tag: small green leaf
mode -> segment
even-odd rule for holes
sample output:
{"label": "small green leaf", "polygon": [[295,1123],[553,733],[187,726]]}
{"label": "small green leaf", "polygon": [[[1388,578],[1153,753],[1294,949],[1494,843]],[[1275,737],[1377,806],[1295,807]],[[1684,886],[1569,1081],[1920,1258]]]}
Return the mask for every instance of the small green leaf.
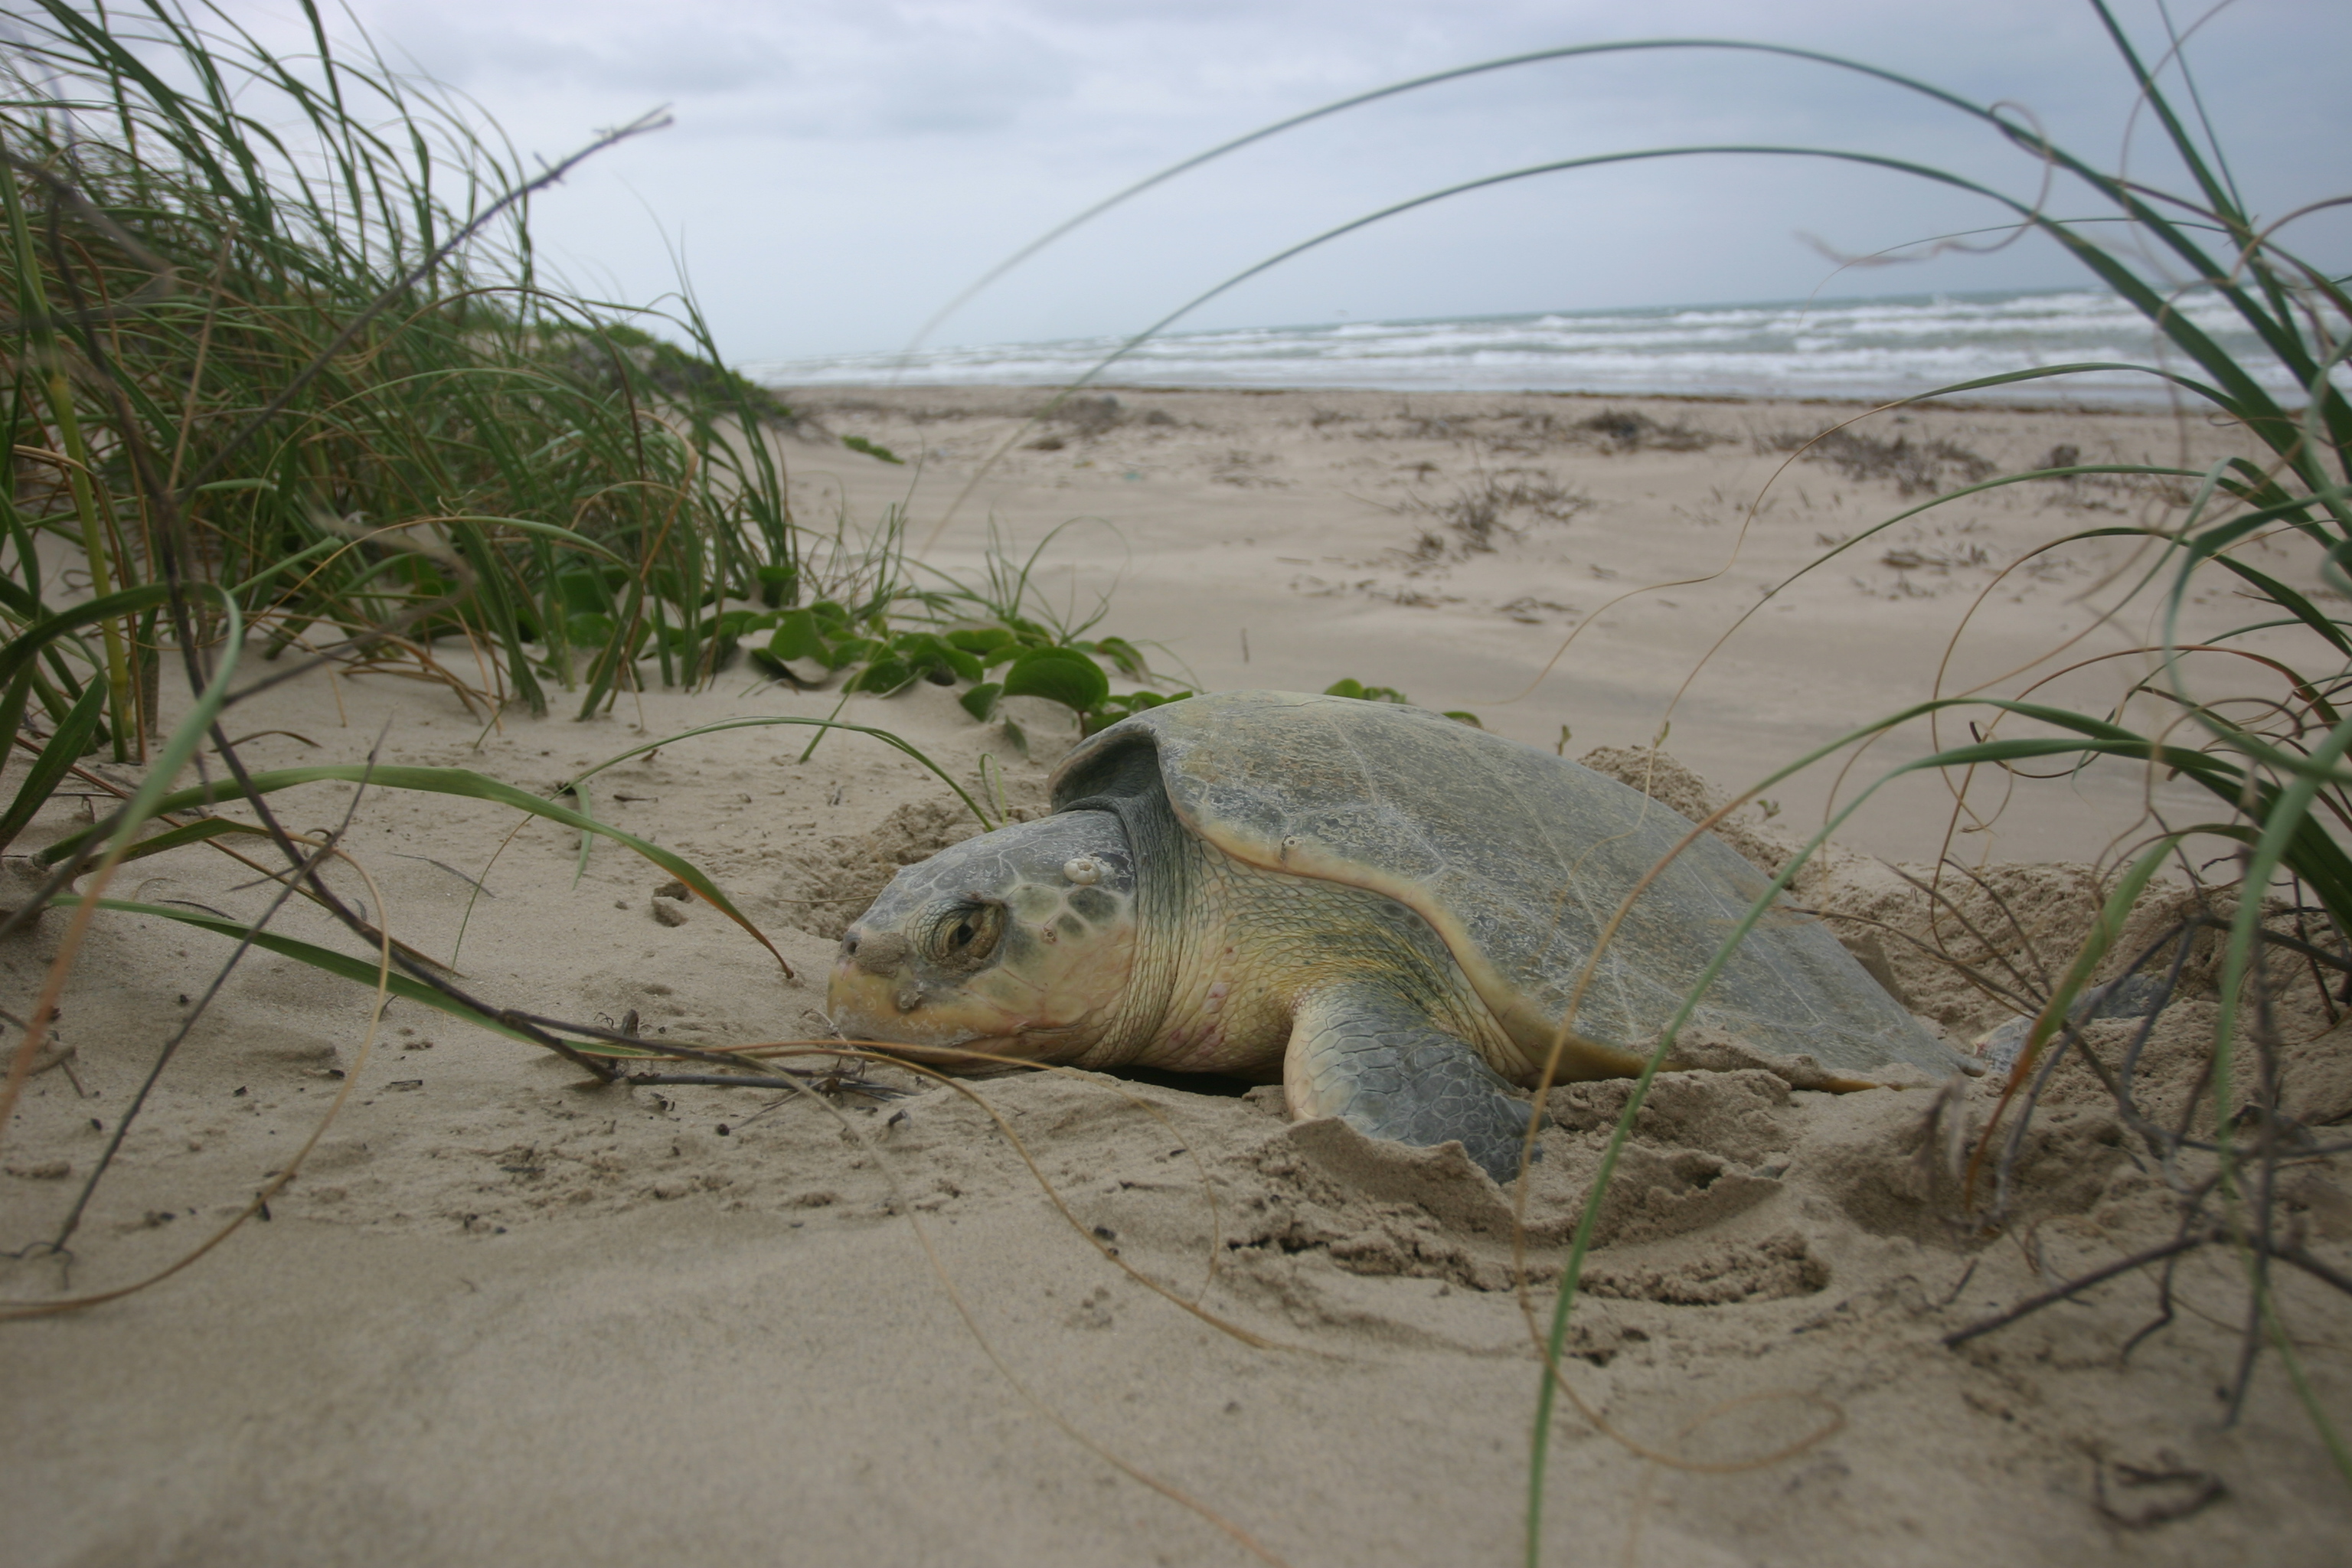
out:
{"label": "small green leaf", "polygon": [[555,579],[561,600],[566,610],[574,614],[601,613],[606,609],[610,600],[598,577],[588,570],[559,572]]}
{"label": "small green leaf", "polygon": [[777,660],[824,659],[828,650],[826,642],[818,630],[817,619],[812,608],[787,612],[781,617],[765,650]]}
{"label": "small green leaf", "polygon": [[844,447],[896,465],[903,465],[904,460],[887,448],[858,436],[845,436],[841,438]]}
{"label": "small green leaf", "polygon": [[852,637],[834,643],[818,656],[829,669],[837,670],[856,663],[872,658],[884,646],[878,639]]}
{"label": "small green leaf", "polygon": [[1014,660],[1005,673],[1003,684],[1003,696],[1036,696],[1064,704],[1082,715],[1097,707],[1108,694],[1108,677],[1086,655],[1066,647],[1032,649]]}
{"label": "small green leaf", "polygon": [[1164,694],[1143,690],[1136,691],[1107,697],[1095,710],[1085,716],[1083,726],[1085,732],[1090,735],[1125,718],[1193,695],[1188,689]]}
{"label": "small green leaf", "polygon": [[936,633],[909,631],[893,639],[889,652],[905,662],[915,673],[938,684],[951,684],[958,680],[977,681],[983,674],[980,661],[970,653],[951,644]]}
{"label": "small green leaf", "polygon": [[864,692],[886,695],[896,692],[913,682],[917,674],[904,660],[893,655],[886,655],[867,665],[847,682],[843,689],[852,692]]}
{"label": "small green leaf", "polygon": [[981,658],[992,664],[1012,657],[1018,651],[1014,635],[1002,626],[953,629],[944,634],[944,639],[949,645]]}
{"label": "small green leaf", "polygon": [[1444,710],[1444,716],[1474,728],[1483,730],[1483,723],[1475,713],[1465,710]]}
{"label": "small green leaf", "polygon": [[1357,700],[1388,702],[1402,705],[1412,705],[1411,699],[1394,688],[1364,684],[1351,678],[1344,678],[1326,689],[1325,694]]}
{"label": "small green leaf", "polygon": [[1141,653],[1133,644],[1121,637],[1112,636],[1097,639],[1092,645],[1092,650],[1111,660],[1122,673],[1131,678],[1140,679],[1148,676],[1148,668]]}
{"label": "small green leaf", "polygon": [[994,712],[1003,689],[1001,683],[992,681],[976,685],[961,696],[959,701],[976,721],[986,722]]}

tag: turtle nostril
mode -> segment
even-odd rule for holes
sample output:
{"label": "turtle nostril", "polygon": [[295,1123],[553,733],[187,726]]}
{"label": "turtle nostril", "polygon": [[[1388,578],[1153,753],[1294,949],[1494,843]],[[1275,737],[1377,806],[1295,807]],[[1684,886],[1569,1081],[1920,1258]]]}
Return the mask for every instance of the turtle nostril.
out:
{"label": "turtle nostril", "polygon": [[845,956],[855,956],[858,949],[860,938],[853,932],[845,938],[843,943],[843,951]]}

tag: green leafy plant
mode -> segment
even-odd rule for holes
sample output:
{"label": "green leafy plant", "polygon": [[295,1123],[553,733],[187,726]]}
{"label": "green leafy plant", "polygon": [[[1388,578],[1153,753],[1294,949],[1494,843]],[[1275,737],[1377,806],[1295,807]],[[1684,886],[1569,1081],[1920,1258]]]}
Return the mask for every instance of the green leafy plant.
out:
{"label": "green leafy plant", "polygon": [[[1394,688],[1375,685],[1368,686],[1351,678],[1344,678],[1325,689],[1325,694],[1363,700],[1380,701],[1406,706],[1416,706],[1407,695]],[[1475,713],[1465,710],[1444,710],[1444,716],[1475,728],[1485,728]]]}
{"label": "green leafy plant", "polygon": [[876,444],[865,437],[855,436],[845,436],[841,438],[843,446],[846,448],[893,465],[903,465],[904,460],[887,448]]}

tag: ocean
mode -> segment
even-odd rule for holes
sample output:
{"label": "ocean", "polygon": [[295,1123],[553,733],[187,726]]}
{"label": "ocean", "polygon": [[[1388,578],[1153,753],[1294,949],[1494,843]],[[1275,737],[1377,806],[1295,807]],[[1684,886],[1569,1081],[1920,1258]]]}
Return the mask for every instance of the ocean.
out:
{"label": "ocean", "polygon": [[[1208,388],[1346,388],[1404,391],[1526,391],[1888,400],[2011,370],[2087,360],[2158,366],[2193,376],[2194,367],[2158,341],[2146,319],[2115,294],[2082,289],[1577,311],[1171,333],[1141,344],[1102,373],[1104,384]],[[1087,374],[1122,341],[1103,337],[748,363],[738,368],[759,382],[784,388],[887,384],[1065,384]],[[1983,401],[2147,407],[2166,403],[2165,383],[2145,373],[2105,372],[2029,382],[1973,395]],[[2226,302],[2210,292],[2188,295],[2178,308],[2287,402],[2304,399]]]}

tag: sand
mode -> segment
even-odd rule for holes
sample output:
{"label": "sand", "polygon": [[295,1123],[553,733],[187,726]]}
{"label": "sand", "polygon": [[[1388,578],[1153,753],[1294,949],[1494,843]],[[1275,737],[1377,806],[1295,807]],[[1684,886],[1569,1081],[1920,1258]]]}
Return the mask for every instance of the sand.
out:
{"label": "sand", "polygon": [[[108,1305],[7,1326],[0,1487],[16,1563],[1243,1563],[1259,1547],[1295,1564],[1519,1562],[1538,1363],[1515,1280],[1510,1201],[1455,1152],[1371,1144],[1334,1123],[1286,1124],[1277,1098],[1074,1075],[994,1077],[955,1089],[879,1068],[892,1100],[591,1084],[575,1067],[402,1000],[363,1060],[370,997],[280,957],[253,954],[230,977],[158,1086],[62,1262],[32,1249],[0,1266],[18,1302],[135,1282],[232,1219],[348,1089],[348,1100],[270,1209],[180,1274]],[[1035,575],[1054,604],[1139,643],[1179,682],[1315,689],[1349,676],[1638,777],[1685,807],[1935,689],[1947,642],[1975,605],[1943,689],[1991,678],[2087,626],[2125,547],[2080,541],[2003,573],[2034,542],[2162,510],[2143,480],[2024,485],[1903,522],[1774,597],[1675,695],[1726,625],[1832,541],[1927,497],[1826,462],[1790,464],[1778,444],[1854,412],[1830,405],[1119,390],[1118,410],[1035,427],[982,476],[1037,393],[928,390],[814,396],[803,439],[783,441],[804,523],[868,525],[897,503],[931,565],[971,578],[991,522],[1023,552],[1068,519]],[[2124,1279],[1952,1351],[1940,1337],[2169,1234],[2168,1199],[2095,1083],[2068,1068],[2033,1124],[2000,1235],[1956,1225],[1944,1130],[1984,1123],[1997,1079],[1836,1097],[1751,1071],[1664,1076],[1614,1184],[1564,1365],[1607,1433],[1563,1405],[1546,1489],[1548,1563],[2341,1563],[2352,1503],[2273,1358],[2225,1426],[2242,1293],[2221,1250],[2183,1263],[2175,1321],[2119,1356],[2158,1307],[2147,1279]],[[817,1036],[833,937],[889,870],[976,826],[931,774],[871,740],[779,726],[684,741],[600,776],[597,813],[704,866],[791,966],[623,848],[479,803],[377,790],[360,801],[337,884],[501,1004],[707,1047]],[[478,713],[446,687],[373,674],[296,682],[236,710],[256,767],[364,758],[467,767],[541,792],[593,761],[716,719],[831,711],[739,666],[701,694],[651,691],[593,721]],[[0,1149],[6,1248],[51,1236],[166,1033],[216,973],[226,942],[157,917],[107,914],[96,923],[64,1003],[67,1066],[35,1078]],[[1950,842],[1993,891],[1961,891],[1983,942],[1947,942],[1987,971],[2054,964],[2093,905],[2097,864],[2148,802],[2121,768],[2035,786]],[[1898,935],[1929,932],[1924,900],[1885,861],[1927,872],[1955,822],[1949,792],[1923,780],[1865,805],[1800,896],[1841,916],[1915,1011],[1963,1047],[2011,1015]],[[1929,409],[1864,428],[1940,486],[2072,445],[2089,461],[2212,460],[2231,434],[2143,416]],[[1012,805],[1034,805],[1068,726],[1024,705],[1025,749],[928,686],[844,714],[907,736],[969,785],[991,754]],[[1541,1314],[1622,1087],[1564,1089],[1528,1193],[1528,1301]],[[257,916],[272,889],[201,847],[127,867],[116,896]],[[2347,1303],[2296,1276],[2281,1306],[2320,1400],[2352,1411]],[[2305,984],[2282,1005],[2306,1121],[2352,1116],[2328,1006]],[[1732,817],[1726,836],[1768,865],[1820,822],[1833,784],[1808,774]],[[2315,1251],[2347,1268],[2352,1221],[2341,1161],[2298,1170],[2284,1201]],[[2196,965],[2151,1054],[2150,1102],[2184,1105],[2210,975]],[[58,916],[0,946],[7,1006],[24,1013],[65,927]],[[340,822],[347,786],[282,796],[296,827]],[[2066,689],[2102,701],[2145,665],[2109,660]],[[859,434],[919,462],[893,468],[817,441]],[[350,947],[297,901],[272,929]],[[44,816],[17,853],[71,830],[78,801]],[[1870,753],[1887,763],[1927,749],[1916,726]],[[2078,651],[2130,646],[2102,627]]]}

